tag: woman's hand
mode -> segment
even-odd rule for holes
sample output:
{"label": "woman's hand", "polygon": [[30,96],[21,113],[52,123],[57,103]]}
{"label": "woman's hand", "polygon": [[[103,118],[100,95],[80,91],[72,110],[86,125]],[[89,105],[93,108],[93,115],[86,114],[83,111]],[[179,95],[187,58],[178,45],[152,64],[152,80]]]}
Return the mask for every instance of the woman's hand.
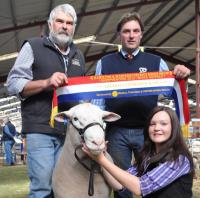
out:
{"label": "woman's hand", "polygon": [[[105,151],[103,151],[98,155],[94,155],[90,152],[85,143],[83,143],[83,145],[82,149],[90,158],[94,160],[101,165],[102,171],[103,174],[105,179],[106,179],[108,183],[111,187],[112,188],[115,190],[121,190],[123,187],[104,167],[106,162],[110,162],[109,163],[112,167],[112,165],[116,166],[113,163],[112,159],[109,154]],[[108,143],[107,141],[106,144]]]}
{"label": "woman's hand", "polygon": [[92,159],[98,163],[100,163],[102,158],[106,156],[104,156],[104,151],[103,151],[99,154],[98,155],[94,155],[90,152],[85,143],[83,143],[83,147],[82,148],[83,152],[84,152]]}

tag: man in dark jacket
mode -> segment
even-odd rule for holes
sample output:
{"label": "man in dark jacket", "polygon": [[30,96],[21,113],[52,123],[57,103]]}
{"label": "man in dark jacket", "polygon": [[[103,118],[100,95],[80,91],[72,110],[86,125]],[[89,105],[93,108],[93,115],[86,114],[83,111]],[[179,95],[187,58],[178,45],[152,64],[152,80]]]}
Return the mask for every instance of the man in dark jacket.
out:
{"label": "man in dark jacket", "polygon": [[[72,43],[77,17],[74,8],[68,4],[64,4],[58,6],[51,11],[48,22],[50,32],[48,37],[27,39],[24,44],[10,73],[7,80],[8,86],[8,90],[11,95],[17,95],[21,100],[22,122],[22,132],[26,134],[27,142],[27,151],[28,169],[30,181],[30,191],[29,198],[49,197],[53,197],[51,185],[51,179],[53,170],[63,144],[65,132],[65,127],[57,125],[53,129],[49,124],[52,106],[53,88],[57,88],[67,82],[67,77],[82,76],[86,73],[84,69],[85,61],[81,51]],[[69,103],[66,107],[70,108],[73,104]]]}
{"label": "man in dark jacket", "polygon": [[7,116],[5,119],[4,117],[3,123],[4,121],[3,131],[3,135],[2,140],[4,144],[4,148],[6,160],[6,165],[11,166],[9,165],[14,165],[14,161],[12,153],[12,149],[14,145],[15,141],[14,142],[14,137],[16,134],[16,129],[15,127],[11,122]]}

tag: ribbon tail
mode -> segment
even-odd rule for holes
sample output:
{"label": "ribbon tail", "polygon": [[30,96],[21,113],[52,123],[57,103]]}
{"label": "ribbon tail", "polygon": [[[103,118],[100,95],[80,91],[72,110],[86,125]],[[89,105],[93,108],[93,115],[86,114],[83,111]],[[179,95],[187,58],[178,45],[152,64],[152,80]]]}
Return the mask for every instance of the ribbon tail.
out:
{"label": "ribbon tail", "polygon": [[57,113],[58,113],[58,102],[57,98],[56,89],[54,89],[53,97],[52,104],[52,108],[50,120],[50,126],[54,128],[54,118]]}
{"label": "ribbon tail", "polygon": [[188,97],[185,86],[185,80],[181,79],[183,80],[179,80],[180,89],[182,94],[183,107],[183,111],[185,120],[185,124],[189,124],[190,120],[189,106],[188,101]]}
{"label": "ribbon tail", "polygon": [[183,126],[182,124],[182,129],[183,135],[184,137],[188,137],[190,136],[189,132],[189,128],[190,116],[189,110],[188,97],[185,86],[185,79],[184,81],[183,79],[179,81],[179,83],[182,95],[183,101],[183,111],[185,120],[185,124]]}
{"label": "ribbon tail", "polygon": [[189,137],[189,130],[190,114],[188,100],[188,96],[186,91],[185,82],[182,78],[181,80],[175,80],[174,91],[174,96],[176,107],[177,114],[179,115],[180,123],[182,128],[182,132],[184,137]]}

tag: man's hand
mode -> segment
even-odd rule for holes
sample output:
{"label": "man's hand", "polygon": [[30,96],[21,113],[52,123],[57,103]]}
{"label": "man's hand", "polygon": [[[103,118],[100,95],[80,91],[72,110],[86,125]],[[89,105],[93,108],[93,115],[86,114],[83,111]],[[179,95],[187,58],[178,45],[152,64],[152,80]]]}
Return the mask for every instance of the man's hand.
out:
{"label": "man's hand", "polygon": [[175,66],[174,69],[173,74],[175,75],[177,79],[183,79],[187,78],[190,74],[190,68],[189,70],[186,66],[182,65],[179,65],[179,64]]}
{"label": "man's hand", "polygon": [[26,84],[22,92],[21,91],[21,96],[25,98],[25,97],[29,97],[29,96],[37,94],[45,90],[47,90],[51,88],[56,88],[61,86],[68,82],[67,76],[63,73],[59,72],[55,72],[52,76],[47,79],[42,80],[30,81]]}
{"label": "man's hand", "polygon": [[47,85],[48,83],[47,87],[52,87],[56,88],[61,86],[68,82],[67,76],[63,73],[59,72],[55,72],[48,80],[47,78]]}

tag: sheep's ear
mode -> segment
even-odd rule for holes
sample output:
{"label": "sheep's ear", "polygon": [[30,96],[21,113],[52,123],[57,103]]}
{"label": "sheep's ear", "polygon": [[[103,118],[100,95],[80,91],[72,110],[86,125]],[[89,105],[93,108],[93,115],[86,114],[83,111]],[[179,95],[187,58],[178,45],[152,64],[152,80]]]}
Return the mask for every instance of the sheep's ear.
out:
{"label": "sheep's ear", "polygon": [[103,111],[103,116],[102,116],[104,121],[111,122],[119,120],[121,117],[121,116],[115,113],[106,111]]}
{"label": "sheep's ear", "polygon": [[68,111],[64,111],[59,113],[55,115],[54,119],[59,122],[65,122],[66,119],[71,117],[71,111],[70,110]]}

